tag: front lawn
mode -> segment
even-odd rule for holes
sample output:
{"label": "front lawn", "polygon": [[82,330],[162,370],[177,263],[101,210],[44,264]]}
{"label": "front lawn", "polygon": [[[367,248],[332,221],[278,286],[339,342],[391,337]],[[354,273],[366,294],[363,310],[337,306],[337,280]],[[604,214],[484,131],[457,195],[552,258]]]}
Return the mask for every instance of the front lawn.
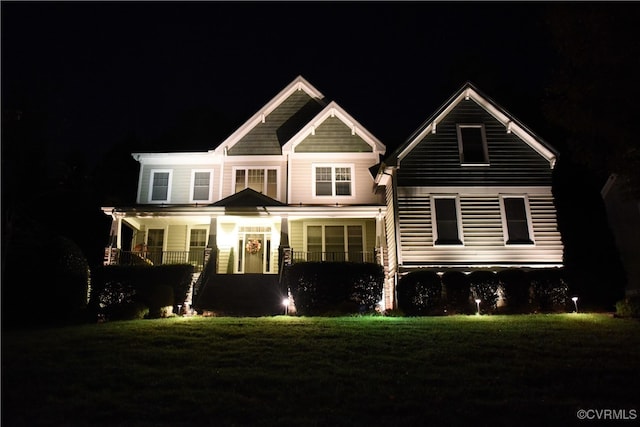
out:
{"label": "front lawn", "polygon": [[569,314],[517,316],[461,316],[416,318],[362,317],[340,318],[306,318],[281,316],[268,318],[179,318],[110,323],[33,331],[4,331],[2,342],[2,424],[8,426],[324,426],[556,425],[589,424],[576,418],[577,409],[634,409],[640,417],[640,322],[613,318],[607,315]]}

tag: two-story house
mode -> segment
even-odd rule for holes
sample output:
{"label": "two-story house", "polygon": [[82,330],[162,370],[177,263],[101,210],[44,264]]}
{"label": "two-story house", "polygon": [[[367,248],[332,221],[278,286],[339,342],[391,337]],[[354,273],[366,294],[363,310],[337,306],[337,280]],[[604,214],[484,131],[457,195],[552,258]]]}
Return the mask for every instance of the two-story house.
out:
{"label": "two-story house", "polygon": [[[247,299],[257,289],[276,289],[284,263],[303,261],[338,261],[377,262],[385,266],[384,308],[395,308],[395,288],[400,276],[417,269],[473,271],[479,269],[561,267],[564,248],[557,227],[551,177],[557,154],[549,145],[470,84],[466,84],[412,134],[410,138],[380,163],[386,147],[335,102],[328,102],[320,92],[299,76],[217,147],[205,152],[159,153],[133,153],[140,165],[137,204],[130,207],[104,207],[104,212],[112,216],[111,243],[105,255],[105,263],[142,262],[153,264],[191,262],[200,276],[200,308],[208,308],[221,298]],[[122,240],[122,226],[132,229],[132,239]],[[243,288],[248,282],[262,285]],[[281,289],[274,298],[282,298]]]}
{"label": "two-story house", "polygon": [[552,185],[552,172],[558,155],[548,144],[468,82],[454,94],[381,164],[376,179],[377,185],[384,189],[388,208],[385,219],[388,254],[388,281],[418,269],[428,269],[441,273],[451,270],[467,272],[484,269],[561,267],[563,259],[563,246],[557,224]]}
{"label": "two-story house", "polygon": [[[376,262],[383,237],[383,220],[386,210],[384,199],[373,191],[374,181],[369,168],[378,164],[386,147],[335,102],[328,102],[320,92],[302,77],[298,77],[272,99],[216,148],[205,152],[133,153],[140,166],[136,206],[127,207],[104,207],[104,212],[112,216],[111,246],[106,255],[106,263],[143,262],[155,264],[190,262],[199,273],[207,263],[210,273],[202,287],[210,296],[200,295],[206,300],[223,291],[236,292],[245,283],[260,281],[267,288],[275,288],[284,261],[332,261]],[[122,242],[122,226],[134,230],[131,242]]]}

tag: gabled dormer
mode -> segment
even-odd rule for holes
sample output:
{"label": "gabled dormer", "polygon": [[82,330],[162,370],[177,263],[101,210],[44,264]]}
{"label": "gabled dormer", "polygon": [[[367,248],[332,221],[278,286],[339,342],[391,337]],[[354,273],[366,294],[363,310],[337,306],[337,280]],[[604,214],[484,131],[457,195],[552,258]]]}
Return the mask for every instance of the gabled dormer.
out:
{"label": "gabled dormer", "polygon": [[547,143],[481,92],[472,83],[466,83],[412,134],[409,139],[388,158],[386,164],[398,167],[398,185],[409,186],[449,186],[490,185],[495,186],[550,185],[552,171],[558,155]]}

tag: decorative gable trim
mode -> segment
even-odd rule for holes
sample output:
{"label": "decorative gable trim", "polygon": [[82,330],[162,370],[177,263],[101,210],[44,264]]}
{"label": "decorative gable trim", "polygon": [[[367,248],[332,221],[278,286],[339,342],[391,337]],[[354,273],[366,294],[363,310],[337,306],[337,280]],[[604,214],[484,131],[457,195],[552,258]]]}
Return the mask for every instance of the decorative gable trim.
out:
{"label": "decorative gable trim", "polygon": [[506,132],[515,134],[549,162],[551,168],[554,168],[557,158],[556,154],[538,137],[536,136],[528,129],[487,97],[481,94],[475,89],[471,83],[467,83],[442,106],[433,116],[423,123],[413,135],[408,140],[405,144],[398,149],[397,160],[397,166],[399,167],[402,159],[418,145],[425,137],[428,133],[436,133],[438,123],[442,121],[461,101],[471,99],[483,108],[497,120],[505,126]]}
{"label": "decorative gable trim", "polygon": [[344,123],[347,127],[351,128],[351,134],[359,136],[368,144],[372,147],[374,153],[381,154],[385,154],[386,147],[374,136],[333,100],[305,126],[283,146],[283,153],[288,152],[290,153],[295,151],[295,147],[302,142],[310,135],[314,134],[316,129],[326,120],[330,117],[336,117]]}
{"label": "decorative gable trim", "polygon": [[289,97],[294,91],[303,90],[311,97],[320,100],[324,99],[324,95],[313,86],[305,79],[301,76],[299,76],[273,98],[232,134],[217,147],[213,151],[217,153],[223,154],[237,143],[257,125],[265,122],[266,117]]}

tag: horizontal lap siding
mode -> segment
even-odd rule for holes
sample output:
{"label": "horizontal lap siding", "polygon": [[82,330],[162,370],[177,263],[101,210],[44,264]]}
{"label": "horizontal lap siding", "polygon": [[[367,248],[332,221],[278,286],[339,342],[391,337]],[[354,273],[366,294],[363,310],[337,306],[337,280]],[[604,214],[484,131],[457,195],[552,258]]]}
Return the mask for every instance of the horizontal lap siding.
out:
{"label": "horizontal lap siding", "polygon": [[[513,133],[507,133],[506,127],[471,99],[462,102],[451,111],[442,122],[437,123],[435,134],[429,133],[401,160],[398,172],[398,182],[400,186],[466,186],[475,185],[498,186],[530,186],[551,185],[551,170],[549,162]],[[456,124],[484,124],[486,135],[490,166],[461,166]]]}
{"label": "horizontal lap siding", "polygon": [[505,245],[500,207],[499,195],[464,195],[460,196],[464,246],[435,246],[433,240],[432,216],[429,196],[400,197],[398,202],[399,214],[400,242],[402,253],[403,265],[437,265],[454,263],[469,264],[548,263],[562,263],[563,250],[560,235],[557,229],[555,209],[551,195],[529,195],[535,246]]}
{"label": "horizontal lap siding", "polygon": [[[308,158],[295,157],[290,160],[291,166],[290,188],[291,188],[289,203],[294,205],[299,203],[306,204],[333,204],[337,203],[346,204],[377,204],[382,202],[381,198],[373,192],[373,180],[368,168],[376,164],[378,160],[372,155],[372,158],[362,157],[353,159],[343,153],[336,153],[335,160],[315,160]],[[313,197],[313,164],[343,164],[354,164],[355,186],[355,197]]]}
{"label": "horizontal lap siding", "polygon": [[192,175],[194,170],[213,170],[213,189],[212,196],[214,202],[218,196],[220,181],[220,168],[216,165],[200,165],[144,165],[142,171],[142,180],[140,188],[140,203],[144,204],[149,202],[149,198],[151,175],[151,170],[170,170],[172,173],[170,203],[175,204],[193,203],[190,200],[192,189]]}

